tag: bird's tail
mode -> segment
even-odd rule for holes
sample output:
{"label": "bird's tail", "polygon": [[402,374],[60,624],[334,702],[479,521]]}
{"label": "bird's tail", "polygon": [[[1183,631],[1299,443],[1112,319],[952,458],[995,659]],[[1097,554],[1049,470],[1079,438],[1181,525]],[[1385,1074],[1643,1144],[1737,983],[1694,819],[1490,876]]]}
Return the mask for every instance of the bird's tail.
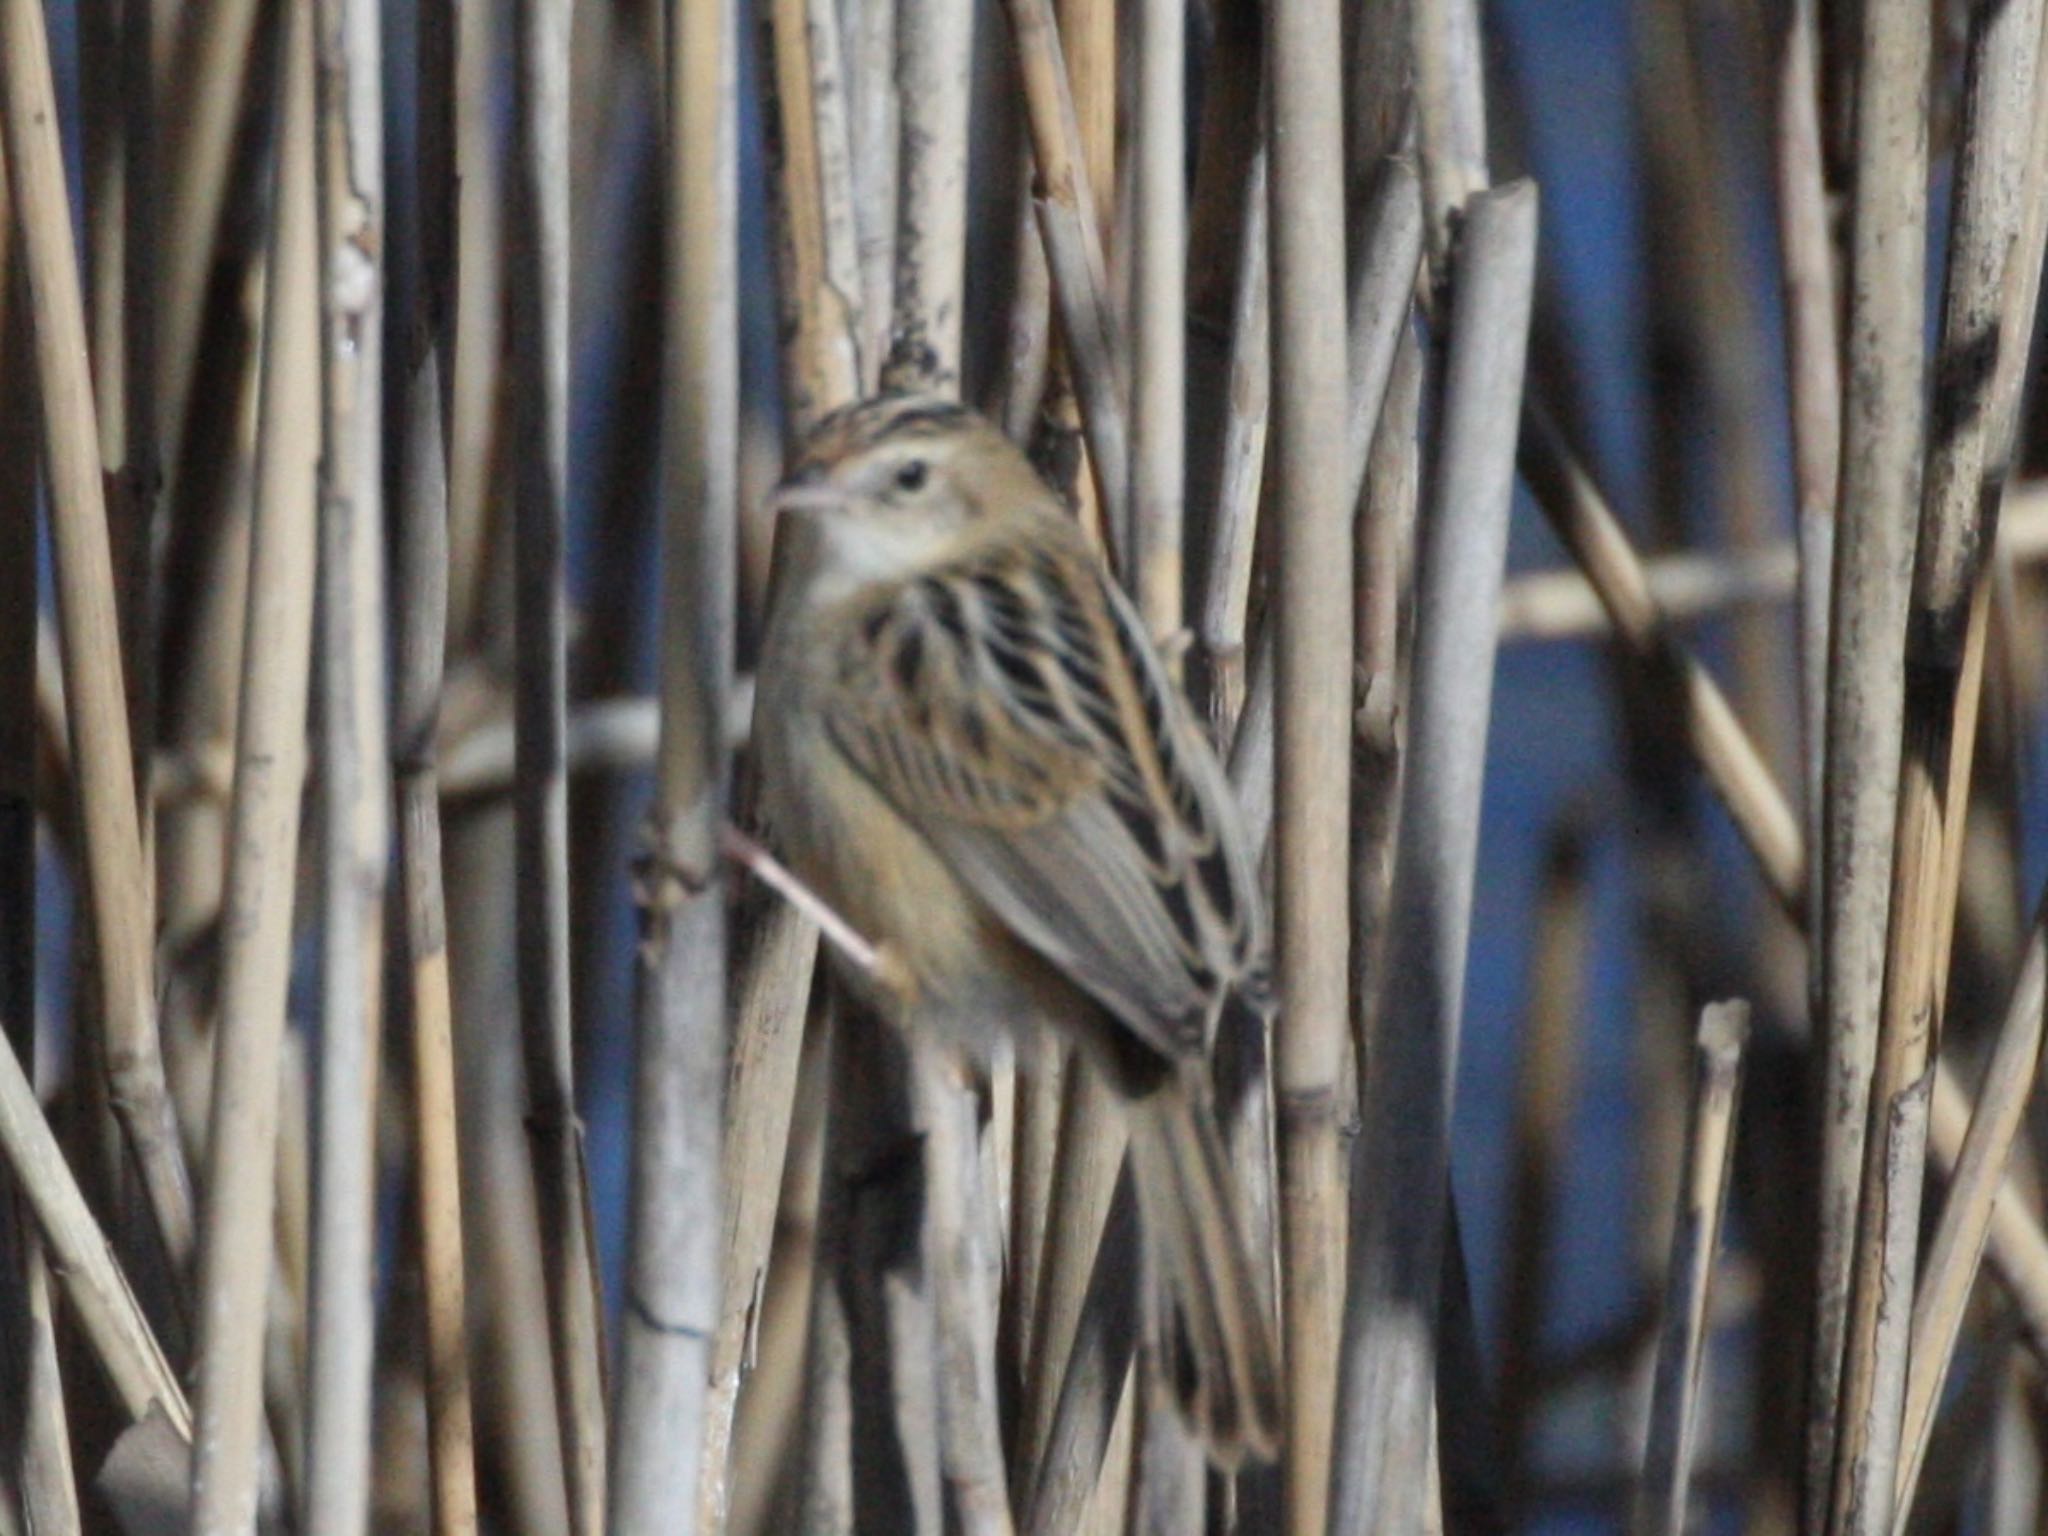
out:
{"label": "bird's tail", "polygon": [[1131,1143],[1148,1251],[1147,1327],[1156,1362],[1213,1462],[1225,1469],[1275,1458],[1280,1436],[1281,1402],[1272,1330],[1251,1265],[1217,1128],[1208,1106],[1188,1082],[1170,1081],[1131,1106]]}

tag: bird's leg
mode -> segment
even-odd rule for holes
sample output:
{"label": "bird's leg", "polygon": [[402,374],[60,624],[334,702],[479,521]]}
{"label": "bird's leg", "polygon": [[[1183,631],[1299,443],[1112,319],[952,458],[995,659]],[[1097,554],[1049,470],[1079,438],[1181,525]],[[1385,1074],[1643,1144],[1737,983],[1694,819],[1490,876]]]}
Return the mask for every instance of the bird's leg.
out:
{"label": "bird's leg", "polygon": [[722,827],[721,840],[725,855],[751,872],[796,909],[815,923],[823,935],[862,971],[886,988],[909,995],[915,989],[907,966],[893,945],[873,943],[757,841],[729,822]]}

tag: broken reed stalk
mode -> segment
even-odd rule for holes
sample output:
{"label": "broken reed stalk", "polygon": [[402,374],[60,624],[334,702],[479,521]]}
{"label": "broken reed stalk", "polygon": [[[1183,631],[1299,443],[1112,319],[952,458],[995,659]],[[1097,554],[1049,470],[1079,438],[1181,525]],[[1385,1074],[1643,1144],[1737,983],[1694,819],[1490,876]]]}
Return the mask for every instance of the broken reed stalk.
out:
{"label": "broken reed stalk", "polygon": [[1295,1536],[1321,1536],[1330,1481],[1330,1409],[1337,1384],[1335,1342],[1343,1300],[1344,1185],[1341,1086],[1349,1027],[1349,897],[1346,862],[1332,853],[1349,844],[1353,507],[1345,498],[1347,394],[1345,336],[1337,320],[1345,308],[1342,55],[1337,9],[1303,0],[1280,0],[1268,14],[1269,149],[1273,508],[1277,522],[1275,831],[1277,979],[1287,1006],[1274,1031],[1273,1069],[1281,1188],[1283,1378],[1288,1384],[1282,1470],[1288,1529]]}
{"label": "broken reed stalk", "polygon": [[[1822,769],[1825,732],[1828,611],[1841,441],[1841,385],[1837,278],[1829,218],[1820,128],[1818,0],[1793,0],[1782,37],[1777,83],[1776,192],[1783,283],[1794,478],[1805,813],[1807,847],[1816,851],[1822,847]],[[1819,1018],[1818,966],[1809,985],[1813,1017]],[[1817,869],[1808,871],[1809,891],[1817,894],[1822,884]],[[1819,932],[1817,912],[1807,926]]]}
{"label": "broken reed stalk", "polygon": [[373,0],[316,0],[322,404],[319,587],[321,678],[317,715],[322,788],[321,931],[322,963],[314,1184],[304,1527],[310,1536],[344,1536],[363,1527],[370,1505],[377,1181],[375,1122],[384,975],[384,900],[389,856],[391,789],[386,727],[383,393],[384,247],[382,46],[379,10]]}
{"label": "broken reed stalk", "polygon": [[1419,157],[1421,163],[1431,262],[1440,268],[1450,257],[1453,217],[1472,195],[1488,186],[1485,73],[1476,0],[1408,0]]}
{"label": "broken reed stalk", "polygon": [[720,1169],[725,1061],[727,907],[719,853],[729,774],[723,723],[733,667],[737,605],[739,398],[737,280],[737,15],[729,0],[673,0],[666,10],[663,263],[666,276],[662,466],[662,735],[639,894],[642,918],[634,1100],[629,1270],[622,1326],[610,1529],[631,1536],[698,1508],[709,1357],[719,1316]]}
{"label": "broken reed stalk", "polygon": [[[1595,590],[1617,635],[1637,665],[1661,670],[1680,693],[1679,713],[1689,751],[1721,801],[1779,905],[1796,924],[1805,927],[1805,848],[1791,808],[1720,689],[1698,658],[1675,638],[1651,590],[1645,564],[1590,477],[1540,405],[1527,404],[1520,463],[1539,505]],[[1997,1203],[1988,1249],[1995,1271],[2028,1322],[2030,1346],[2048,1350],[2048,1238],[2026,1201],[2009,1199]],[[1930,1115],[1931,1148],[1944,1171],[1952,1167],[1963,1140],[1966,1102],[1946,1063],[1937,1059]]]}
{"label": "broken reed stalk", "polygon": [[1130,483],[1130,455],[1117,370],[1120,349],[1096,203],[1083,157],[1086,153],[1050,0],[1006,0],[1033,155],[1038,226],[1051,276],[1066,362],[1081,404],[1082,427],[1113,566],[1122,571],[1130,553],[1125,511]]}
{"label": "broken reed stalk", "polygon": [[[1525,181],[1475,196],[1467,206],[1452,299],[1442,429],[1417,576],[1417,622],[1408,748],[1393,894],[1384,1040],[1397,1043],[1365,1077],[1361,1135],[1352,1170],[1351,1242],[1331,1497],[1332,1532],[1418,1528],[1426,1506],[1430,1412],[1449,1162],[1449,1135],[1494,657],[1494,630],[1473,616],[1495,613],[1503,567],[1535,253],[1538,198]],[[1389,1188],[1410,1192],[1400,1201],[1375,1197]]]}
{"label": "broken reed stalk", "polygon": [[1915,1297],[1894,1527],[1903,1533],[1942,1394],[2009,1161],[2034,1089],[2042,1045],[2044,998],[2048,998],[2048,896],[2043,899],[2002,1024],[1985,1067],[1983,1083]]}
{"label": "broken reed stalk", "polygon": [[10,1041],[0,1040],[0,1151],[43,1236],[68,1305],[129,1419],[140,1423],[156,1404],[180,1437],[190,1440],[193,1417],[182,1389],[159,1345],[43,1114],[25,1070]]}
{"label": "broken reed stalk", "polygon": [[581,1125],[577,1115],[568,962],[568,863],[563,745],[566,689],[565,539],[568,417],[568,70],[569,0],[522,0],[514,9],[514,155],[509,235],[514,413],[515,544],[517,944],[520,1018],[564,1474],[572,1536],[594,1536],[605,1527],[606,1416],[603,1323]]}
{"label": "broken reed stalk", "polygon": [[283,19],[276,186],[265,302],[262,381],[226,895],[220,1000],[209,1129],[197,1336],[199,1425],[192,1472],[192,1528],[197,1536],[224,1536],[252,1529],[257,1513],[259,1452],[263,1433],[262,1356],[275,1253],[273,1234],[281,1081],[311,662],[321,437],[306,425],[320,419],[320,272],[316,177],[314,0],[293,0]]}
{"label": "broken reed stalk", "polygon": [[1639,1486],[1633,1528],[1641,1536],[1682,1536],[1697,1446],[1712,1281],[1733,1165],[1736,1114],[1749,1024],[1748,1004],[1735,1001],[1707,1005],[1701,1018],[1694,1049],[1693,1087],[1682,1175],[1665,1285],[1663,1326],[1659,1341],[1642,1480]]}
{"label": "broken reed stalk", "polygon": [[83,832],[86,892],[97,970],[109,1096],[135,1160],[174,1284],[181,1293],[189,1283],[193,1246],[193,1193],[166,1082],[157,1018],[148,879],[137,808],[95,410],[87,364],[86,336],[43,11],[39,0],[0,0],[0,120],[39,377],[45,475],[73,771]]}
{"label": "broken reed stalk", "polygon": [[1270,416],[1271,342],[1268,158],[1263,131],[1245,176],[1241,250],[1231,306],[1231,347],[1217,491],[1211,511],[1210,543],[1198,622],[1203,656],[1208,670],[1208,718],[1215,741],[1232,740],[1246,691],[1246,636]]}

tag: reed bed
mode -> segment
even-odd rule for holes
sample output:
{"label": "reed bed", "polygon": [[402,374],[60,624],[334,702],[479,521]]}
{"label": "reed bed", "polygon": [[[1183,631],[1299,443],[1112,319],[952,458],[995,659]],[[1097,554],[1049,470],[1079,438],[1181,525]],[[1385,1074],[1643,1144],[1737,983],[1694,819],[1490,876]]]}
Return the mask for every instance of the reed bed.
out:
{"label": "reed bed", "polygon": [[[1656,0],[1610,7],[1628,105],[1602,163],[1639,178],[1641,239],[1607,256],[1650,379],[1616,423],[1559,257],[1573,233],[1531,30],[1580,24],[1507,0],[525,0],[506,8],[431,0],[0,0],[0,1404],[0,1532],[1039,1536],[1486,1536],[1518,1529],[1880,1536],[2039,1529],[2048,1518],[2048,1240],[2039,1100],[2048,928],[2038,849],[2048,817],[2048,404],[2037,311],[2048,222],[2048,4]],[[816,421],[877,388],[935,390],[986,410],[1066,498],[1207,724],[1266,865],[1278,1009],[1226,1009],[1211,1056],[1236,1193],[1282,1353],[1284,1435],[1273,1465],[1208,1466],[1144,1347],[1141,1215],[1115,1098],[1084,1057],[1030,1034],[977,1058],[898,1033],[839,983],[877,952],[784,868],[756,803],[752,676],[777,564],[766,494]]]}

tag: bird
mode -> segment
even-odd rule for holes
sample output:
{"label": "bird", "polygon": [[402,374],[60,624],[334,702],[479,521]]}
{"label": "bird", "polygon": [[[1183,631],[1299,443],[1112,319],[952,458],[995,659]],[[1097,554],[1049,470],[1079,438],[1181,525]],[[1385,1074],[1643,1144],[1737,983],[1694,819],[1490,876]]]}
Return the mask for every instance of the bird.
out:
{"label": "bird", "polygon": [[795,874],[875,946],[870,967],[840,969],[849,988],[905,1030],[984,1054],[1013,1031],[1046,1026],[1071,1038],[1114,1090],[1127,1120],[1142,1229],[1146,1340],[1186,1419],[1220,1468],[1273,1459],[1280,1439],[1281,1391],[1273,1338],[1215,1117],[1207,1054],[1225,1006],[1273,1007],[1269,934],[1255,858],[1222,767],[1136,612],[1063,504],[1015,445],[979,413],[945,398],[910,391],[867,398],[824,416],[803,439],[773,497],[776,554],[757,680],[754,737],[765,834]]}

